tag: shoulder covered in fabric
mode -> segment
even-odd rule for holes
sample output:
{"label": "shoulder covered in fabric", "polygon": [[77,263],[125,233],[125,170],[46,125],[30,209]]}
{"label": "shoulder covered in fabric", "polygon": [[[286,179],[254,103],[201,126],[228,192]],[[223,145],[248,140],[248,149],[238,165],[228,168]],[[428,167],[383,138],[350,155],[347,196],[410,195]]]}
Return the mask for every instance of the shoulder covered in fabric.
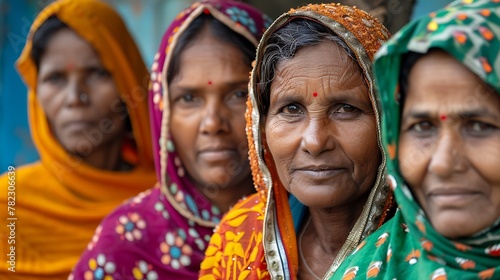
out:
{"label": "shoulder covered in fabric", "polygon": [[160,270],[155,268],[162,268],[161,257],[155,257],[161,250],[153,250],[152,246],[159,248],[160,241],[158,237],[162,236],[159,231],[168,227],[168,220],[163,217],[161,209],[155,208],[159,195],[159,188],[152,188],[126,201],[106,217],[97,228],[93,236],[72,273],[73,279],[87,279],[87,275],[96,275],[100,273],[121,279],[139,273],[147,275],[148,271],[159,276]]}
{"label": "shoulder covered in fabric", "polygon": [[268,275],[262,243],[264,210],[265,204],[258,194],[254,194],[237,203],[223,218],[212,237],[209,245],[205,253],[205,258],[201,265],[200,279],[206,280],[211,279],[232,279],[232,277],[238,277],[238,279],[268,279]]}

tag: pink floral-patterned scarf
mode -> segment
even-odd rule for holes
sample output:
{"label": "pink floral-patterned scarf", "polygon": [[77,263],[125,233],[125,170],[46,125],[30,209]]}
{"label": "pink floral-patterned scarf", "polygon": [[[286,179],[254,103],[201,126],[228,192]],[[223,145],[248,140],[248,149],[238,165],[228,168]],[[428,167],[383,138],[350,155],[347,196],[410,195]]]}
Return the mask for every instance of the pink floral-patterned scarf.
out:
{"label": "pink floral-patterned scarf", "polygon": [[256,46],[260,38],[271,21],[268,17],[247,4],[223,0],[215,1],[198,1],[178,14],[165,33],[152,66],[149,94],[149,102],[155,165],[159,182],[154,188],[131,199],[116,210],[101,223],[87,249],[70,276],[71,279],[197,279],[200,264],[203,259],[205,250],[215,227],[224,214],[196,189],[185,173],[182,163],[176,152],[170,133],[169,121],[169,96],[166,75],[172,52],[180,34],[202,13],[209,14],[246,38]]}

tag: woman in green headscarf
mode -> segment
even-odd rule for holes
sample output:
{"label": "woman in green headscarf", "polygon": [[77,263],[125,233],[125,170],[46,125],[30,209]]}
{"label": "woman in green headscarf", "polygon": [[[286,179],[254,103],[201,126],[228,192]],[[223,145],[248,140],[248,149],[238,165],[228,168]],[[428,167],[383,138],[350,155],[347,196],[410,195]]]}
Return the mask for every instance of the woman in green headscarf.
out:
{"label": "woman in green headscarf", "polygon": [[332,279],[500,279],[500,118],[500,0],[456,1],[445,8],[409,24],[398,33],[377,53],[374,68],[382,105],[382,134],[385,151],[388,156],[388,178],[399,206],[396,216],[369,237],[346,259]]}

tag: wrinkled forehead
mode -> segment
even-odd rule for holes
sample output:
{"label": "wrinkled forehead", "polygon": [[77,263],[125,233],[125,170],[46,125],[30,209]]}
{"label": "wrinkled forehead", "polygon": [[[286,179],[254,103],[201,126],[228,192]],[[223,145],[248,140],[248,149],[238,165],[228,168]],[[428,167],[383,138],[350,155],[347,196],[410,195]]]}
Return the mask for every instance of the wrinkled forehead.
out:
{"label": "wrinkled forehead", "polygon": [[389,37],[388,31],[375,19],[363,11],[350,7],[338,5],[310,5],[301,9],[293,10],[279,17],[266,31],[257,49],[256,63],[253,70],[251,80],[251,98],[255,98],[258,105],[262,111],[265,106],[267,101],[261,95],[265,85],[263,85],[263,78],[267,79],[269,77],[264,77],[261,68],[264,63],[263,58],[272,35],[293,21],[300,19],[318,23],[330,30],[333,35],[338,37],[353,53],[362,72],[366,84],[369,90],[372,107],[377,108],[372,70],[372,59],[375,53],[380,47]]}
{"label": "wrinkled forehead", "polygon": [[[425,53],[419,53],[411,51],[402,54],[399,75],[400,94],[396,97],[403,107],[410,93],[415,99],[415,95],[423,99],[430,98],[431,94],[439,93],[437,97],[443,99],[448,99],[445,104],[439,104],[441,108],[451,101],[472,105],[477,105],[484,101],[496,104],[496,100],[500,98],[500,95],[493,85],[484,80],[467,64],[450,54],[448,50],[441,48],[432,48]],[[451,95],[445,95],[450,89],[454,89]]]}

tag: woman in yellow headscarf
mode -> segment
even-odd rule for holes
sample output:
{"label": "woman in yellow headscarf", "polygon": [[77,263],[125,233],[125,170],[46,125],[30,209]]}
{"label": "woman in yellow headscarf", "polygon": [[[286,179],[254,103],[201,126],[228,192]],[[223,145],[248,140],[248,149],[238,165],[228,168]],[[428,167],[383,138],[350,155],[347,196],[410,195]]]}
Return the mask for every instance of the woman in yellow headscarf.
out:
{"label": "woman in yellow headscarf", "polygon": [[26,166],[14,167],[0,178],[0,185],[6,187],[0,194],[0,205],[5,205],[1,212],[0,217],[9,227],[2,226],[2,259],[0,270],[0,279],[65,279],[87,245],[102,218],[124,200],[153,185],[156,180],[153,163],[147,105],[147,87],[149,75],[137,48],[119,15],[109,6],[97,0],[64,0],[54,2],[43,10],[34,21],[24,49],[17,63],[18,70],[29,89],[29,117],[33,139],[40,155],[40,161]]}

